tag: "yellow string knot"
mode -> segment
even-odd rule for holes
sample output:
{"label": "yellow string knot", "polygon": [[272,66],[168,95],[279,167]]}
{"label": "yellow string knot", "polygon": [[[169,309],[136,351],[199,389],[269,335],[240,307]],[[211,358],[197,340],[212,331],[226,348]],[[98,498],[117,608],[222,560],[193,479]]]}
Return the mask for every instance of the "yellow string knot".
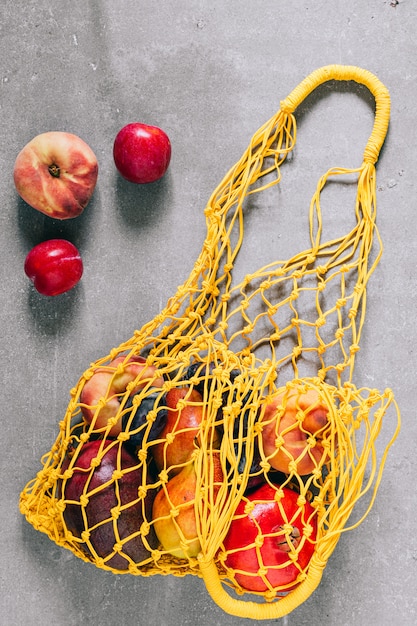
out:
{"label": "yellow string knot", "polygon": [[254,435],[258,435],[262,433],[264,426],[262,422],[257,421],[254,425],[253,427],[253,431]]}
{"label": "yellow string knot", "polygon": [[66,507],[66,504],[61,500],[59,501],[57,501],[56,504],[57,513],[63,513]]}
{"label": "yellow string knot", "polygon": [[93,375],[94,373],[94,369],[91,369],[84,372],[83,377],[82,377],[84,381],[88,381]]}
{"label": "yellow string knot", "polygon": [[268,461],[260,461],[259,464],[260,468],[262,469],[265,474],[269,472],[271,468],[270,462],[269,464]]}
{"label": "yellow string knot", "polygon": [[263,578],[261,577],[266,577],[268,573],[268,569],[265,567],[261,567],[258,569],[257,576]]}
{"label": "yellow string knot", "polygon": [[138,495],[139,499],[145,499],[145,498],[147,494],[148,490],[145,486],[141,485],[138,489]]}
{"label": "yellow string knot", "polygon": [[81,507],[85,508],[88,504],[89,502],[89,498],[85,495],[81,495],[79,499]]}
{"label": "yellow string knot", "polygon": [[91,468],[95,468],[99,467],[102,461],[102,459],[101,458],[97,456],[91,460],[90,465]]}
{"label": "yellow string knot", "polygon": [[165,438],[168,445],[173,443],[175,439],[175,432],[170,432],[166,434]]}
{"label": "yellow string knot", "polygon": [[280,529],[284,534],[287,538],[291,537],[292,533],[293,533],[294,529],[293,525],[289,523],[285,523],[281,525]]}
{"label": "yellow string knot", "polygon": [[[321,467],[315,467],[312,472],[313,479],[320,480],[322,476],[322,471]],[[326,441],[322,441],[323,448],[329,448],[330,446],[330,442]]]}
{"label": "yellow string knot", "polygon": [[132,575],[134,575],[138,573],[138,568],[136,564],[134,563],[129,563],[128,566],[127,571]]}
{"label": "yellow string knot", "polygon": [[173,519],[177,517],[180,513],[180,509],[178,507],[174,507],[170,509],[170,515]]}
{"label": "yellow string knot", "polygon": [[351,320],[352,320],[356,317],[357,313],[357,308],[353,307],[349,310],[348,314],[348,318]]}
{"label": "yellow string knot", "polygon": [[153,561],[156,563],[159,561],[162,556],[162,552],[160,550],[156,549],[155,549],[151,551],[151,556]]}
{"label": "yellow string knot", "polygon": [[289,561],[298,562],[298,551],[296,550],[290,550],[289,552],[288,550],[287,556]]}
{"label": "yellow string knot", "polygon": [[303,535],[307,538],[309,538],[312,534],[314,529],[313,528],[311,524],[305,524],[303,530]]}
{"label": "yellow string knot", "polygon": [[148,457],[148,452],[147,448],[140,448],[137,454],[138,454],[138,459],[141,463],[145,463]]}
{"label": "yellow string knot", "polygon": [[51,507],[48,511],[48,517],[53,518],[55,518],[58,514],[59,516],[59,511],[55,506],[51,506]]}
{"label": "yellow string knot", "polygon": [[275,447],[277,450],[281,448],[285,444],[285,440],[283,436],[281,435],[279,435],[275,440]]}
{"label": "yellow string knot", "polygon": [[219,295],[219,290],[217,286],[213,284],[208,280],[204,280],[206,281],[203,281],[202,286],[204,290],[206,293],[210,293],[216,296]]}
{"label": "yellow string knot", "polygon": [[275,501],[279,503],[280,500],[284,497],[285,493],[282,488],[277,487],[275,491],[274,498]]}
{"label": "yellow string knot", "polygon": [[310,448],[311,448],[315,447],[317,442],[314,436],[312,434],[311,436],[307,438],[307,443]]}
{"label": "yellow string knot", "polygon": [[158,474],[160,480],[162,484],[166,484],[168,482],[169,478],[168,472],[164,469]]}
{"label": "yellow string knot", "polygon": [[255,504],[254,503],[249,501],[245,504],[244,511],[245,515],[249,515],[253,510],[255,508]]}
{"label": "yellow string knot", "polygon": [[117,506],[110,509],[110,515],[113,520],[117,520],[120,516],[121,512],[119,506]]}
{"label": "yellow string knot", "polygon": [[289,115],[293,113],[296,107],[292,99],[288,96],[288,97],[281,101],[280,104],[280,109],[284,114]]}
{"label": "yellow string knot", "polygon": [[265,598],[266,602],[273,602],[276,598],[277,594],[275,590],[273,589],[268,589],[268,590],[264,592],[263,597]]}
{"label": "yellow string knot", "polygon": [[290,474],[296,474],[297,472],[297,463],[295,460],[291,460],[288,464],[288,470]]}
{"label": "yellow string knot", "polygon": [[155,409],[151,409],[147,414],[146,419],[147,422],[152,424],[157,418],[157,412]]}
{"label": "yellow string knot", "polygon": [[379,155],[379,146],[375,145],[369,142],[364,151],[363,158],[364,164],[366,165],[375,166],[373,165],[377,162]]}
{"label": "yellow string knot", "polygon": [[326,323],[326,318],[324,316],[320,316],[316,321],[316,327],[318,328],[324,326]]}

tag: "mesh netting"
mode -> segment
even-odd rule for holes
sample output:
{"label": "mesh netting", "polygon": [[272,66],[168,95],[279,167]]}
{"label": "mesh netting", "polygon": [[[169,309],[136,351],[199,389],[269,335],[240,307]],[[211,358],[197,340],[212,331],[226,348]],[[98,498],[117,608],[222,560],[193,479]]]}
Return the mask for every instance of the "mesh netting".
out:
{"label": "mesh netting", "polygon": [[[352,376],[364,322],[367,284],[383,250],[375,222],[375,164],[389,124],[389,93],[374,75],[355,67],[329,66],[312,73],[282,104],[277,114],[257,131],[239,162],[227,173],[206,206],[207,237],[190,275],[161,313],[135,333],[132,338],[89,367],[74,388],[54,446],[42,460],[42,469],[21,494],[21,511],[33,526],[86,561],[118,573],[194,575],[203,577],[211,597],[228,613],[258,619],[279,617],[291,611],[312,593],[342,532],[357,526],[372,507],[387,453],[399,429],[399,413],[391,391],[356,387]],[[245,203],[251,194],[260,194],[280,181],[281,165],[296,145],[295,108],[317,85],[329,80],[353,80],[367,86],[376,99],[375,124],[359,169],[332,168],[320,179],[310,207],[310,247],[291,258],[266,265],[234,284],[233,270],[243,240]],[[351,176],[356,181],[355,224],[348,234],[322,242],[323,222],[319,196],[327,181]],[[392,404],[395,418],[387,427],[392,431],[378,444],[384,415]]]}

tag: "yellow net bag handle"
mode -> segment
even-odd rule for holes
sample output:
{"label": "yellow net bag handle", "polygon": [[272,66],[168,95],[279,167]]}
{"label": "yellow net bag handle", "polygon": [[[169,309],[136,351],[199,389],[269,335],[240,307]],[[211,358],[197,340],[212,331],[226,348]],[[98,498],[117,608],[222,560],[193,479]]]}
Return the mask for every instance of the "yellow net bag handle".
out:
{"label": "yellow net bag handle", "polygon": [[[280,598],[278,602],[264,603],[242,600],[230,596],[223,584],[218,572],[216,564],[212,559],[207,559],[203,554],[199,555],[200,572],[208,592],[218,606],[228,613],[239,617],[259,620],[280,618],[290,613],[308,598],[320,583],[324,568],[325,562],[335,546],[340,532],[334,531],[334,535],[329,538],[328,545],[324,547],[326,552],[323,563],[320,555],[314,554],[309,566],[308,576],[301,584],[285,597]],[[374,97],[376,105],[374,125],[363,154],[363,161],[374,165],[378,159],[388,129],[390,113],[390,98],[388,90],[380,80],[369,71],[353,66],[329,65],[316,70],[308,76],[281,102],[280,109],[283,113],[292,114],[303,101],[320,85],[330,80],[345,81],[354,81],[367,87]]]}
{"label": "yellow net bag handle", "polygon": [[345,81],[354,81],[367,87],[374,97],[376,106],[374,126],[364,151],[363,160],[375,164],[378,158],[388,130],[390,114],[390,97],[388,89],[376,76],[369,71],[355,66],[329,65],[316,70],[304,79],[281,103],[281,110],[292,114],[304,100],[319,86],[330,80]]}

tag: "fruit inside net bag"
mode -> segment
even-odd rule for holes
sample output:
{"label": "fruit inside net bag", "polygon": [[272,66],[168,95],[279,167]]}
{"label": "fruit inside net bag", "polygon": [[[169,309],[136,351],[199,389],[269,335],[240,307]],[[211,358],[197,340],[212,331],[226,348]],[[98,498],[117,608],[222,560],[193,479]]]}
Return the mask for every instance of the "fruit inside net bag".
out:
{"label": "fruit inside net bag", "polygon": [[[213,600],[229,614],[256,619],[272,619],[286,615],[313,593],[341,533],[358,526],[373,505],[388,450],[399,432],[399,411],[392,392],[355,386],[354,366],[364,325],[367,282],[378,263],[382,247],[376,224],[376,162],[387,131],[389,116],[389,95],[383,84],[368,71],[349,66],[327,66],[312,73],[281,104],[280,110],[255,133],[247,149],[213,193],[206,207],[207,238],[188,278],[159,314],[134,333],[133,337],[90,366],[74,388],[55,443],[42,460],[42,468],[22,492],[20,506],[28,521],[58,544],[100,568],[133,575],[192,574],[202,577]],[[273,262],[247,275],[236,285],[232,274],[244,234],[244,213],[249,198],[281,182],[281,168],[296,145],[295,109],[318,85],[331,80],[355,81],[369,88],[376,100],[375,123],[360,166],[355,169],[332,168],[320,180],[310,206],[310,246],[287,260]],[[348,176],[357,184],[356,201],[349,209],[357,222],[348,233],[324,242],[320,193],[329,179],[345,181]],[[383,428],[390,431],[381,444],[378,438]],[[395,419],[383,419],[390,407]],[[360,514],[354,509],[361,498]]]}

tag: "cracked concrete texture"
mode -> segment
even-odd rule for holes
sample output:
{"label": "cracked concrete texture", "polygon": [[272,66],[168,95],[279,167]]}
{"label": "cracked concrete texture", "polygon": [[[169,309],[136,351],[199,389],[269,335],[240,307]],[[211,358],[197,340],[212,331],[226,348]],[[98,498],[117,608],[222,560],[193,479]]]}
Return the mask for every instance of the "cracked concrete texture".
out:
{"label": "cracked concrete texture", "polygon": [[[378,165],[378,224],[385,248],[382,260],[369,285],[367,318],[356,373],[358,384],[393,389],[402,412],[403,429],[390,454],[375,505],[365,522],[357,529],[342,536],[313,595],[286,618],[268,622],[299,626],[411,626],[417,622],[417,546],[415,528],[416,497],[414,466],[417,425],[414,408],[416,326],[412,320],[417,306],[415,201],[417,61],[417,5],[409,0],[354,2],[317,0],[230,2],[122,0],[116,3],[76,0],[70,2],[3,0],[0,10],[0,95],[1,283],[2,287],[1,336],[4,390],[1,412],[1,577],[0,622],[12,626],[52,623],[62,626],[125,624],[227,626],[253,622],[225,614],[212,602],[199,578],[113,576],[82,562],[30,526],[18,512],[19,492],[40,468],[40,459],[53,442],[68,401],[68,392],[89,363],[130,337],[134,330],[153,317],[188,275],[205,237],[204,206],[214,188],[245,149],[253,133],[278,109],[280,101],[312,70],[331,63],[358,65],[375,73],[389,88],[392,99],[391,125]],[[258,220],[250,223],[246,262],[260,265],[269,254],[279,259],[307,236],[308,203],[320,175],[331,165],[357,165],[372,125],[373,103],[364,90],[330,87],[319,90],[300,111],[297,156],[287,174],[285,188],[288,213],[270,226],[268,210],[260,204]],[[13,161],[24,143],[45,130],[67,130],[83,137],[97,153],[100,167],[99,182],[92,201],[81,217],[62,224],[36,213],[17,198],[12,179]],[[137,120],[159,125],[169,133],[173,148],[172,164],[165,178],[153,186],[139,189],[119,179],[112,160],[112,141],[123,124]],[[54,236],[68,237],[82,250],[86,274],[75,291],[48,300],[34,292],[23,272],[24,256],[35,243]],[[304,202],[306,212],[296,217],[293,211]]]}

